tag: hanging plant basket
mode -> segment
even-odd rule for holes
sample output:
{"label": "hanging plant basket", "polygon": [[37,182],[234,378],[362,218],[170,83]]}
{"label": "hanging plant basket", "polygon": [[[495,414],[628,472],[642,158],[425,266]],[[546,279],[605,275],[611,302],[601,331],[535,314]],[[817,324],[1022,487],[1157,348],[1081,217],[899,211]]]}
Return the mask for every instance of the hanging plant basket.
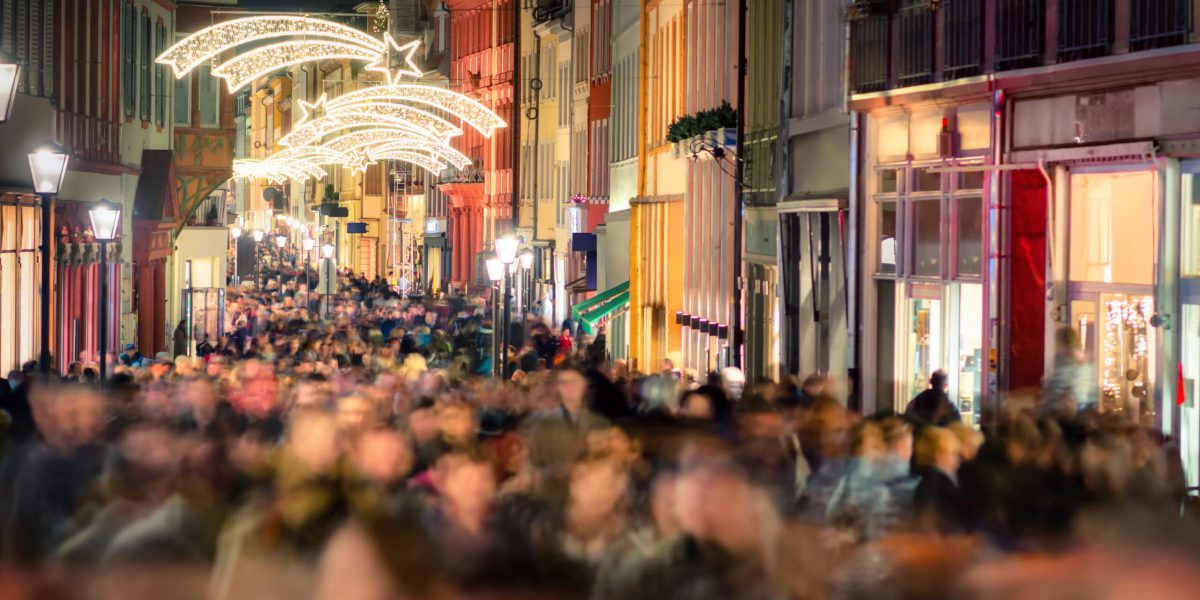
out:
{"label": "hanging plant basket", "polygon": [[737,146],[737,133],[735,127],[727,127],[708,131],[674,143],[673,154],[674,158],[686,158],[701,161],[707,161],[714,159],[714,150],[718,148],[731,153],[735,151]]}

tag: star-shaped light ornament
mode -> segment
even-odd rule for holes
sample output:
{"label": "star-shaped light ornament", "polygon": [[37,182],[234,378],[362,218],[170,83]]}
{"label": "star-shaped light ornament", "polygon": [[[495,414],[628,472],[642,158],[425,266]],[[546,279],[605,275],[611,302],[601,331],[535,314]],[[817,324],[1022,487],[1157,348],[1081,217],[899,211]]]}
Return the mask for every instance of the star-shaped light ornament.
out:
{"label": "star-shaped light ornament", "polygon": [[401,78],[406,75],[414,77],[420,77],[424,74],[415,63],[413,58],[421,42],[418,38],[401,46],[388,32],[384,37],[384,44],[388,50],[378,60],[368,66],[367,70],[382,73],[386,84],[393,85],[400,82]]}
{"label": "star-shaped light ornament", "polygon": [[299,111],[300,115],[293,125],[295,127],[305,123],[310,117],[315,119],[324,116],[326,109],[327,95],[323,93],[314,103],[310,103],[301,99],[298,103]]}
{"label": "star-shaped light ornament", "polygon": [[360,153],[353,153],[345,165],[345,167],[349,168],[354,176],[361,173],[365,173],[369,165],[376,164],[376,161],[372,160],[366,152]]}

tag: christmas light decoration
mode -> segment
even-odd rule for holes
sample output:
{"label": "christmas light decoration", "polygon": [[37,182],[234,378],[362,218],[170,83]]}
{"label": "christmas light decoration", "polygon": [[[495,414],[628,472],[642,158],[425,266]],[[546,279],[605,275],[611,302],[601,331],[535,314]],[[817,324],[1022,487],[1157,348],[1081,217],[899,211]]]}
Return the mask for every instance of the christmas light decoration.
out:
{"label": "christmas light decoration", "polygon": [[[446,112],[458,118],[480,132],[485,137],[490,137],[495,129],[506,127],[506,123],[494,112],[481,103],[463,94],[443,88],[428,85],[408,83],[369,87],[342,95],[333,99],[327,99],[324,95],[314,104],[307,106],[311,109],[318,106],[331,111],[346,109],[352,106],[375,106],[381,103],[402,102],[423,104]],[[302,123],[307,114],[302,102]]]}
{"label": "christmas light decoration", "polygon": [[396,152],[417,153],[424,155],[440,163],[449,163],[461,169],[470,165],[472,160],[449,147],[433,148],[418,148],[412,145],[403,143],[392,143],[369,148],[368,152],[374,160],[393,159]]}
{"label": "christmas light decoration", "polygon": [[435,176],[440,174],[448,165],[426,154],[412,151],[408,151],[397,149],[391,149],[383,151],[373,151],[371,155],[374,160],[385,160],[389,159],[402,161],[425,169]]}
{"label": "christmas light decoration", "polygon": [[[386,34],[384,38],[385,50],[376,61],[366,68],[370,71],[381,72],[387,84],[395,84],[405,75],[420,77],[423,73],[414,63],[413,58],[420,44],[420,40],[414,40],[403,45],[399,44],[390,34]],[[399,64],[402,59],[403,65]]]}
{"label": "christmas light decoration", "polygon": [[416,136],[405,130],[399,129],[377,128],[352,132],[326,140],[322,145],[313,147],[321,151],[337,154],[344,154],[357,151],[367,151],[372,148],[379,148],[397,144],[407,149],[440,154],[448,161],[462,168],[472,163],[469,158],[451,146]]}
{"label": "christmas light decoration", "polygon": [[299,40],[268,45],[239,55],[213,68],[211,72],[214,76],[225,80],[231,94],[262,76],[282,68],[307,62],[331,59],[375,60],[379,55],[378,50],[338,41]]}
{"label": "christmas light decoration", "polygon": [[394,110],[385,114],[362,110],[355,110],[332,114],[328,113],[322,117],[308,121],[296,127],[288,134],[278,141],[281,146],[296,147],[318,144],[323,137],[342,130],[358,128],[376,128],[383,127],[408,131],[418,137],[426,138],[432,141],[446,143],[453,137],[461,135],[462,131],[444,120],[424,111],[396,105]]}
{"label": "christmas light decoration", "polygon": [[189,36],[173,45],[159,56],[155,62],[171,66],[176,78],[180,78],[199,65],[241,45],[281,37],[325,38],[375,50],[374,59],[388,51],[387,42],[379,40],[360,30],[336,22],[305,17],[274,15],[241,18],[215,24]]}

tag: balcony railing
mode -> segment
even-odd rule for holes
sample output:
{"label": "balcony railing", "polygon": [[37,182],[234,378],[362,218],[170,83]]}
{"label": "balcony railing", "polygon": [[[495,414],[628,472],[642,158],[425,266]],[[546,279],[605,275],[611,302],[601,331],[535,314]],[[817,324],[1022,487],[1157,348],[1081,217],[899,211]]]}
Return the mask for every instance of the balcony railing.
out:
{"label": "balcony railing", "polygon": [[116,164],[120,162],[120,123],[77,113],[59,110],[57,114],[58,121],[57,126],[61,136],[62,145],[80,159],[91,161]]}
{"label": "balcony railing", "polygon": [[1064,62],[1107,55],[1112,46],[1113,0],[1058,0],[1058,62]]}
{"label": "balcony railing", "polygon": [[924,84],[933,80],[934,6],[931,0],[900,0],[897,12],[899,62],[897,77],[899,85],[903,86]]}
{"label": "balcony railing", "polygon": [[949,80],[981,74],[983,65],[984,15],[984,0],[956,0],[943,5],[944,25],[944,52],[943,79]]}
{"label": "balcony railing", "polygon": [[1191,28],[1192,18],[1192,0],[1130,0],[1130,34],[1129,45],[1131,51],[1145,50],[1187,43]]}
{"label": "balcony railing", "polygon": [[228,223],[227,214],[227,203],[226,196],[222,193],[213,193],[201,201],[187,222],[187,226],[214,227],[224,226]]}
{"label": "balcony railing", "polygon": [[1042,64],[1042,55],[1045,8],[1042,0],[996,0],[996,25],[997,37],[995,53],[995,67],[998,71],[1036,66]]}
{"label": "balcony railing", "polygon": [[886,2],[868,2],[858,1],[850,5],[846,18],[850,20],[851,38],[850,54],[851,74],[851,89],[857,93],[865,93],[888,89],[890,82],[890,28],[889,15]]}

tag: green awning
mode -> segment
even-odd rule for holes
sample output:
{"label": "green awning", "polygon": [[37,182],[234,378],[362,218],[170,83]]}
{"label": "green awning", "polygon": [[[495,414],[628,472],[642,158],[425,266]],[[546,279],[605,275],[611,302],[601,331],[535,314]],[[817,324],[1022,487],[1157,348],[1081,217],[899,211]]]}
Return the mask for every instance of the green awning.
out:
{"label": "green awning", "polygon": [[572,314],[579,323],[582,330],[589,335],[594,335],[601,324],[628,309],[630,298],[629,281],[623,283],[598,294],[592,298],[577,304],[572,309]]}

